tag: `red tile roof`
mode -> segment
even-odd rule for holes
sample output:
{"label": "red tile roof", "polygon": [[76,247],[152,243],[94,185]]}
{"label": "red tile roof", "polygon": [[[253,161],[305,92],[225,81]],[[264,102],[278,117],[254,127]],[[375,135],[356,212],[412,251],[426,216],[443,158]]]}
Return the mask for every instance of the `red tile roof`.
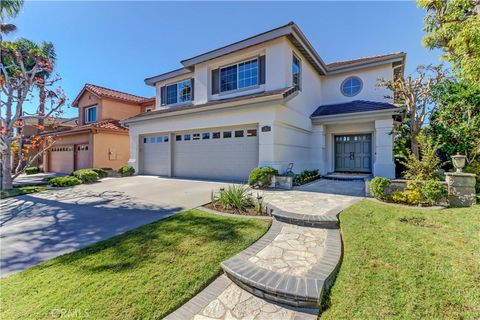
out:
{"label": "red tile roof", "polygon": [[371,56],[358,58],[349,60],[337,61],[327,64],[327,67],[330,69],[340,68],[343,67],[347,67],[351,65],[373,62],[377,60],[386,60],[391,58],[395,58],[404,54],[403,52],[399,52],[397,53],[392,53],[380,55]]}
{"label": "red tile roof", "polygon": [[117,100],[139,105],[154,99],[155,98],[148,98],[127,93],[116,90],[111,89],[100,86],[87,83],[80,92],[74,101],[72,105],[76,106],[78,103],[78,101],[84,92],[84,91],[88,91],[101,98],[105,98]]}
{"label": "red tile roof", "polygon": [[59,128],[61,129],[45,132],[44,131],[43,135],[52,135],[68,133],[80,131],[91,130],[96,129],[108,131],[128,132],[128,129],[124,127],[120,124],[119,120],[114,120],[110,119],[108,120],[104,120],[97,122],[89,124],[82,125],[71,128]]}

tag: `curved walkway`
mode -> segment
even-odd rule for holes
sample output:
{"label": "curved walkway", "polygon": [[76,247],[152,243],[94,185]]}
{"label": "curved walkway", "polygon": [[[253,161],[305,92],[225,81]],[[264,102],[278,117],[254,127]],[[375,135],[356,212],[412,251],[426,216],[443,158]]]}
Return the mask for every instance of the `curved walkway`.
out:
{"label": "curved walkway", "polygon": [[[340,264],[342,248],[337,216],[343,209],[362,198],[354,196],[319,194],[314,192],[297,191],[269,191],[264,193],[268,211],[273,217],[272,226],[264,236],[250,247],[222,263],[221,266],[225,273],[192,299],[167,317],[165,319],[190,319],[199,320],[222,319],[273,319],[277,320],[298,319],[316,319],[325,290],[331,286]],[[344,187],[348,189],[349,183],[344,181]]]}

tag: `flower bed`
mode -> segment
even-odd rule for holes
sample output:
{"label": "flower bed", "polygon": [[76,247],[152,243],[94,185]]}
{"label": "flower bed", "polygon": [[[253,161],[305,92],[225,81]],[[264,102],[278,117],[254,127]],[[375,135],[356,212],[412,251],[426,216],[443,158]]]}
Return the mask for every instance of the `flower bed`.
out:
{"label": "flower bed", "polygon": [[254,196],[249,188],[245,186],[230,185],[225,189],[222,188],[218,193],[212,192],[211,198],[211,202],[205,205],[206,208],[226,213],[244,215],[259,216],[266,215],[265,208],[263,205],[263,198],[258,193],[256,197]]}
{"label": "flower bed", "polygon": [[387,202],[391,202],[415,206],[419,205],[424,206],[441,205],[443,206],[448,205],[447,195],[448,195],[446,182],[433,180],[422,181],[418,180],[391,180],[386,178],[376,177],[370,183],[370,191],[373,197],[379,200]]}

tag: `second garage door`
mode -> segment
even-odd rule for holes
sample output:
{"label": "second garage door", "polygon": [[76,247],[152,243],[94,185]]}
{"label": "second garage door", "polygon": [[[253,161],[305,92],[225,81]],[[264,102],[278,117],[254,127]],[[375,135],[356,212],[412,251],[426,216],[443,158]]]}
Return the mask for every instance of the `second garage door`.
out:
{"label": "second garage door", "polygon": [[256,127],[228,127],[194,131],[175,134],[173,144],[173,175],[177,177],[246,181],[251,170],[258,165],[258,132]]}
{"label": "second garage door", "polygon": [[143,174],[162,175],[169,175],[170,171],[169,169],[170,157],[170,143],[168,135],[160,135],[154,136],[144,137],[142,143],[142,165],[141,170]]}

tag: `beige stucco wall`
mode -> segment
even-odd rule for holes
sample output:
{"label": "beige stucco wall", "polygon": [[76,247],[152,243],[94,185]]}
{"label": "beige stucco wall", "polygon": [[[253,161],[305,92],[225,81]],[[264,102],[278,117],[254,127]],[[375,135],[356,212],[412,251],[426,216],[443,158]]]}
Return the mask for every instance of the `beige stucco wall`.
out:
{"label": "beige stucco wall", "polygon": [[99,120],[109,119],[113,119],[120,120],[128,118],[138,114],[142,112],[142,107],[138,105],[129,104],[113,100],[102,99],[102,106],[101,111],[99,115],[100,119]]}
{"label": "beige stucco wall", "polygon": [[93,148],[94,152],[93,157],[93,167],[98,168],[110,168],[117,169],[127,164],[130,154],[129,134],[116,134],[100,132],[93,135]]}
{"label": "beige stucco wall", "polygon": [[94,95],[90,93],[87,90],[81,97],[79,100],[78,105],[78,123],[83,126],[85,117],[84,115],[84,111],[86,107],[90,107],[96,105],[98,105],[98,111],[100,115],[101,113],[101,100]]}
{"label": "beige stucco wall", "polygon": [[136,105],[108,99],[99,99],[94,95],[86,91],[79,100],[78,104],[79,112],[79,123],[84,125],[84,118],[85,120],[84,112],[85,108],[97,105],[97,121],[109,119],[122,120],[133,116],[143,112],[147,108],[144,106]]}

